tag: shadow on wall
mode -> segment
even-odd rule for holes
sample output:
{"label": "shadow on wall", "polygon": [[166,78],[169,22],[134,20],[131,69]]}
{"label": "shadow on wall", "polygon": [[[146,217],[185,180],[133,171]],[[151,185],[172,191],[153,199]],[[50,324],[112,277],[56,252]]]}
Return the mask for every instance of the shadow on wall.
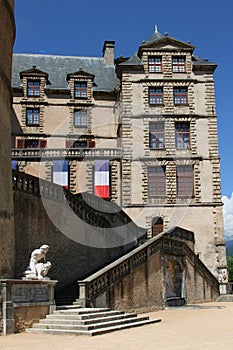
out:
{"label": "shadow on wall", "polygon": [[[38,196],[21,191],[15,190],[14,195],[15,225],[16,263],[16,278],[21,278],[28,266],[31,253],[35,248],[39,248],[43,244],[48,244],[50,248],[46,258],[53,263],[49,273],[49,277],[58,281],[55,291],[55,294],[57,303],[70,302],[78,297],[77,281],[83,279],[124,254],[135,246],[135,242],[124,246],[108,248],[97,248],[81,244],[69,238],[60,232],[47,215],[41,200]],[[58,217],[62,217],[62,212],[66,208],[62,208],[60,203],[57,203],[47,200],[47,205],[51,205],[56,212]]]}

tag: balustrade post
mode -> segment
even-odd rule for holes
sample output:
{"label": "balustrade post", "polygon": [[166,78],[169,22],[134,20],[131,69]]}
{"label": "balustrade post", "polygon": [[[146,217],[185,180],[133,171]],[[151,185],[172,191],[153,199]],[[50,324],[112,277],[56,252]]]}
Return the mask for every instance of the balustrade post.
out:
{"label": "balustrade post", "polygon": [[88,301],[88,283],[83,281],[78,281],[79,289],[79,297],[78,301],[81,306],[83,307],[87,307],[89,306],[88,303],[89,299]]}

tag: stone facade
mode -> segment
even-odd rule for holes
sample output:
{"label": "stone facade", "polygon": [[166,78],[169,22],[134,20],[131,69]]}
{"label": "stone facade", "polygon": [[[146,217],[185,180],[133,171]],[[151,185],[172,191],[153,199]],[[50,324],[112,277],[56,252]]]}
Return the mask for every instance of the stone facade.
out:
{"label": "stone facade", "polygon": [[69,160],[68,185],[72,193],[86,192],[95,193],[95,160],[109,161],[108,180],[110,184],[110,195],[105,199],[114,201],[124,209],[134,222],[148,231],[148,239],[160,231],[177,225],[195,232],[196,243],[195,248],[200,258],[217,277],[219,270],[226,267],[226,258],[224,241],[217,128],[213,74],[217,65],[194,55],[194,47],[190,44],[156,32],[139,47],[137,53],[129,58],[120,57],[114,61],[114,41],[104,42],[103,58],[67,57],[48,55],[25,55],[15,54],[13,63],[14,119],[12,137],[13,157],[17,162],[18,169],[52,181],[53,177],[53,160],[63,158]]}
{"label": "stone facade", "polygon": [[14,243],[13,220],[13,199],[11,177],[11,146],[10,142],[11,128],[11,76],[12,50],[15,37],[14,6],[14,1],[0,0],[0,15],[1,19],[0,34],[1,41],[0,42],[0,121],[0,160],[1,164],[0,171],[0,181],[1,185],[0,196],[0,278],[6,278],[13,277],[14,273]]}

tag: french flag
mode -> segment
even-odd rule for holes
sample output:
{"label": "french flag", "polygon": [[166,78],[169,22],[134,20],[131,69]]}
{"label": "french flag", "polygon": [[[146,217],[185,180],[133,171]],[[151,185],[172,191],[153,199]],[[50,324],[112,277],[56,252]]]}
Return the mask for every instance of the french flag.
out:
{"label": "french flag", "polygon": [[56,160],[54,161],[53,162],[53,183],[55,183],[64,187],[68,189],[68,168],[69,170],[68,160]]}
{"label": "french flag", "polygon": [[102,198],[110,198],[110,174],[109,170],[110,168],[109,164],[109,160],[95,160],[95,166],[94,185],[94,194]]}

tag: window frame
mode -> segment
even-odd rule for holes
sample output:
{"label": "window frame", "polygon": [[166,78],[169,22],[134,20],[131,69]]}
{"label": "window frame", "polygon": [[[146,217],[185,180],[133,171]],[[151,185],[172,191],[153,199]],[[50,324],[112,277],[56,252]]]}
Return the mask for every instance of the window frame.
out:
{"label": "window frame", "polygon": [[[27,82],[27,97],[40,97],[40,95],[41,81],[38,79],[28,79]],[[33,92],[29,93],[30,89]],[[32,86],[31,87],[28,85],[32,84]]]}
{"label": "window frame", "polygon": [[[184,106],[188,105],[188,87],[174,87],[173,90],[173,97],[174,105],[179,106]],[[183,90],[185,91],[182,91]]]}
{"label": "window frame", "polygon": [[[164,104],[164,96],[163,87],[149,87],[148,93],[149,101],[149,105],[152,106],[163,106]],[[154,102],[150,101],[153,99],[154,99]],[[157,102],[160,101],[162,102]]]}
{"label": "window frame", "polygon": [[87,99],[88,97],[88,91],[87,82],[85,81],[75,81],[74,84],[74,98],[79,99]]}
{"label": "window frame", "polygon": [[[186,57],[184,56],[173,56],[172,59],[172,72],[175,73],[186,73]],[[176,59],[176,63],[175,61]]]}
{"label": "window frame", "polygon": [[148,176],[148,197],[151,198],[162,198],[166,197],[166,170],[165,166],[159,166],[155,165],[157,166],[148,166],[147,172]]}
{"label": "window frame", "polygon": [[[149,148],[153,150],[164,150],[165,148],[165,125],[164,121],[152,121],[154,122],[149,122]],[[155,146],[152,145],[155,144]]]}
{"label": "window frame", "polygon": [[176,183],[177,191],[176,189],[177,197],[186,198],[193,198],[194,196],[194,167],[191,165],[178,165],[176,169]]}
{"label": "window frame", "polygon": [[[27,109],[26,107],[26,126],[29,127],[36,127],[40,126],[40,108],[36,107],[37,108],[32,107],[28,107]],[[29,111],[32,111],[31,116],[29,115]],[[31,123],[29,120],[30,116],[31,118]]]}
{"label": "window frame", "polygon": [[162,73],[163,66],[162,65],[162,56],[148,56],[148,72],[151,73]]}
{"label": "window frame", "polygon": [[73,143],[73,148],[87,148],[87,146],[88,142],[85,140],[75,140]]}
{"label": "window frame", "polygon": [[[40,148],[39,145],[39,139],[25,139],[24,144],[24,148],[28,149],[29,148]],[[33,143],[37,143],[36,147],[34,144],[33,146]]]}
{"label": "window frame", "polygon": [[46,148],[47,144],[47,140],[45,139],[39,139],[41,138],[35,139],[19,138],[16,139],[16,143],[15,147],[17,148],[24,149],[31,148],[35,148],[33,147],[26,147],[26,143],[29,141],[34,140],[32,141],[38,140],[38,147],[36,147],[40,149],[42,148]]}
{"label": "window frame", "polygon": [[[76,128],[86,128],[87,126],[87,124],[88,114],[86,109],[75,109],[73,113],[73,126]],[[85,117],[85,121],[84,123],[84,119]]]}
{"label": "window frame", "polygon": [[[176,149],[190,149],[191,144],[190,143],[190,122],[181,122],[177,121],[176,123],[175,121],[175,141]],[[183,127],[186,126],[187,126],[187,128]],[[180,125],[180,129],[179,127]]]}

